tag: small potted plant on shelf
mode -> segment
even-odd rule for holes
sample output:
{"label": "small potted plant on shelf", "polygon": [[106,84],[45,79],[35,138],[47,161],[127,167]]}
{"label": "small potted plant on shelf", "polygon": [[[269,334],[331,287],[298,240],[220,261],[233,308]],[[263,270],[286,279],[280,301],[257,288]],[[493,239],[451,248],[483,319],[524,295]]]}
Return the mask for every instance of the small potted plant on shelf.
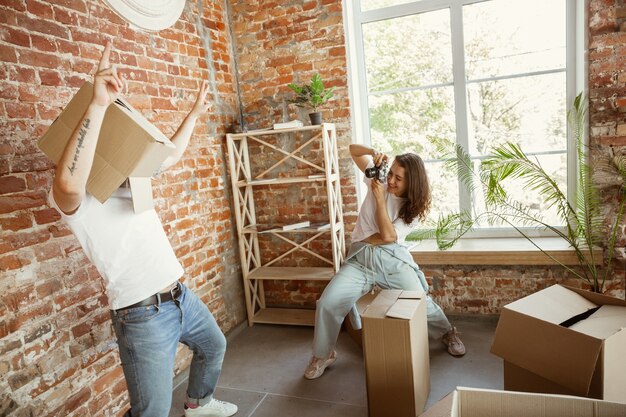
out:
{"label": "small potted plant on shelf", "polygon": [[310,83],[300,85],[293,83],[288,84],[288,88],[295,92],[296,97],[291,101],[299,107],[309,107],[312,111],[309,115],[312,125],[320,125],[322,122],[322,115],[318,108],[332,98],[334,87],[325,89],[320,75],[317,73],[312,76]]}

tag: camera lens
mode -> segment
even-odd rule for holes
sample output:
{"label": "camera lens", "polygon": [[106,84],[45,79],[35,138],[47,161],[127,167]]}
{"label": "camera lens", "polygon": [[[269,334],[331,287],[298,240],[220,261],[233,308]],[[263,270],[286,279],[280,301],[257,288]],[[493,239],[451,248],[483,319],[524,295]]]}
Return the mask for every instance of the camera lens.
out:
{"label": "camera lens", "polygon": [[376,178],[378,175],[378,168],[376,167],[372,167],[370,168],[366,168],[364,171],[365,176],[368,178]]}

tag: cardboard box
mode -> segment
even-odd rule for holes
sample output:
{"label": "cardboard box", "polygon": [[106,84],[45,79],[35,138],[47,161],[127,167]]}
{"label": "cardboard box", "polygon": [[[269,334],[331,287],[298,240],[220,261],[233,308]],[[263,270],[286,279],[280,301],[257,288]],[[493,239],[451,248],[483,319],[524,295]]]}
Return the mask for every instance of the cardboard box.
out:
{"label": "cardboard box", "polygon": [[457,389],[423,413],[420,417],[622,417],[626,415],[626,405],[623,404],[585,398],[567,396],[480,389],[458,387]]}
{"label": "cardboard box", "polygon": [[503,308],[490,352],[504,359],[504,387],[508,390],[576,395],[626,403],[626,361],[623,356],[626,351],[626,301],[604,295],[564,286],[555,285],[509,304]]}
{"label": "cardboard box", "polygon": [[363,342],[368,400],[368,413],[370,417],[416,417],[423,409],[430,390],[429,355],[426,315],[426,295],[420,291],[382,290],[362,313],[363,331]]}
{"label": "cardboard box", "polygon": [[[120,97],[107,109],[99,136],[93,164],[87,183],[87,191],[102,203],[107,200],[110,196],[127,178],[131,178],[131,189],[136,213],[153,207],[150,178],[159,168],[163,161],[175,151],[175,145],[125,100]],[[86,82],[38,142],[39,148],[52,160],[58,164],[67,143],[91,101],[93,94],[93,84]]]}

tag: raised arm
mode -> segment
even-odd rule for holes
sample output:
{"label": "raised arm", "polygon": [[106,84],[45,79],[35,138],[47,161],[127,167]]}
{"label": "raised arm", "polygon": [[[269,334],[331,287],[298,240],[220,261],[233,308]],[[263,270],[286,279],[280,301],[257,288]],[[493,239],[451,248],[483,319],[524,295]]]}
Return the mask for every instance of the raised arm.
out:
{"label": "raised arm", "polygon": [[94,88],[92,100],[68,142],[64,150],[56,170],[53,185],[53,196],[58,207],[66,214],[70,214],[76,211],[84,198],[86,185],[92,166],[98,138],[103,119],[107,108],[118,96],[125,86],[125,81],[119,77],[114,67],[110,66],[110,57],[111,45],[107,42],[94,79]]}
{"label": "raised arm", "polygon": [[[397,234],[390,218],[387,212],[384,187],[380,181],[372,179],[370,187],[375,201],[376,214],[375,212],[376,220],[380,232],[370,236],[365,241],[372,244],[383,244],[397,241]],[[357,144],[351,144],[349,149],[352,159],[363,173],[372,160],[375,166],[379,166],[385,160],[389,160],[385,154],[377,152],[374,148],[368,146]]]}
{"label": "raised arm", "polygon": [[379,229],[379,233],[374,235],[380,239],[384,243],[391,243],[397,241],[397,233],[387,211],[387,203],[385,197],[384,185],[379,180],[373,180],[371,184],[371,188],[375,201],[376,212],[375,213],[376,222]]}
{"label": "raised arm", "polygon": [[365,145],[357,144],[351,144],[349,148],[352,159],[361,171],[364,172],[367,167],[369,162],[373,160],[375,166],[379,166],[383,160],[387,160],[387,156],[383,154],[378,152],[373,148]]}
{"label": "raised arm", "polygon": [[207,103],[208,87],[208,82],[203,80],[197,98],[191,110],[185,118],[171,139],[172,143],[176,146],[176,151],[165,160],[161,167],[161,171],[162,171],[176,164],[180,159],[184,153],[188,145],[198,117],[207,111],[210,105]]}

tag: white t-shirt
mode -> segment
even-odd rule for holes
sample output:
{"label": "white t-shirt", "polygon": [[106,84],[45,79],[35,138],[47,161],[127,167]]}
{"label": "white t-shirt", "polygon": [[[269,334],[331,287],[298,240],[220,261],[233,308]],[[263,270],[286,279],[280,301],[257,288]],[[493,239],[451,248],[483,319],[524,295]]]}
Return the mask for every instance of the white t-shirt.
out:
{"label": "white t-shirt", "polygon": [[[370,187],[372,179],[365,177],[363,181],[368,190],[365,198],[360,208],[356,224],[351,236],[352,243],[361,241],[372,235],[380,232],[376,219],[376,203]],[[411,224],[407,224],[399,217],[400,209],[408,199],[395,196],[387,191],[387,185],[385,182],[384,187],[384,191],[388,215],[391,220],[397,235],[397,242],[402,243],[406,237],[420,222],[416,217]],[[367,167],[374,166],[373,161]]]}
{"label": "white t-shirt", "polygon": [[77,211],[71,215],[66,215],[58,208],[51,191],[49,195],[50,205],[59,211],[80,243],[87,256],[96,267],[105,280],[110,309],[114,310],[136,303],[160,291],[180,278],[184,272],[168,240],[156,211],[152,209],[138,214],[134,212],[129,188],[120,188],[103,204],[90,194],[86,195]]}

